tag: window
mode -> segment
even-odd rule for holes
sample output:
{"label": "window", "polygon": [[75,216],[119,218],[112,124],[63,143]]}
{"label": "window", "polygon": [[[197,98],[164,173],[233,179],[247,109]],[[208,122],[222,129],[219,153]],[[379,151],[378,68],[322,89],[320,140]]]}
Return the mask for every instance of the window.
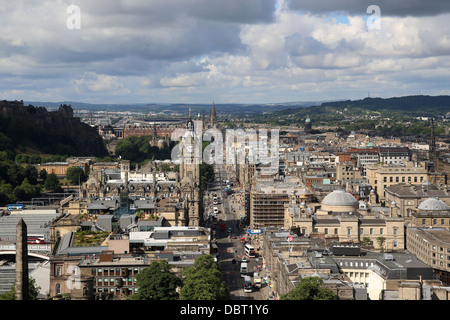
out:
{"label": "window", "polygon": [[398,228],[393,228],[393,235],[396,236],[398,232]]}
{"label": "window", "polygon": [[373,235],[374,233],[374,232],[373,228],[370,228],[370,235]]}
{"label": "window", "polygon": [[349,228],[351,227],[347,228],[347,236],[351,236],[351,228]]}
{"label": "window", "polygon": [[334,234],[337,235],[338,233],[338,228],[334,228]]}
{"label": "window", "polygon": [[380,235],[383,235],[384,233],[384,229],[382,228],[380,228]]}

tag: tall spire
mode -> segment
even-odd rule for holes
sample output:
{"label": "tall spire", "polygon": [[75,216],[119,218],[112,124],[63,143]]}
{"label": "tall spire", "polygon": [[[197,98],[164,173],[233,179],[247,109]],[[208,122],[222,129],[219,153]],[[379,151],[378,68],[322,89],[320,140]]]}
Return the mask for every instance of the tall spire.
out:
{"label": "tall spire", "polygon": [[191,117],[191,107],[189,107],[189,118],[187,122],[186,127],[189,130],[194,130],[194,125],[193,121]]}
{"label": "tall spire", "polygon": [[216,122],[217,118],[216,119],[216,114],[215,105],[213,101],[211,112],[210,117],[210,118],[211,127],[213,127]]}

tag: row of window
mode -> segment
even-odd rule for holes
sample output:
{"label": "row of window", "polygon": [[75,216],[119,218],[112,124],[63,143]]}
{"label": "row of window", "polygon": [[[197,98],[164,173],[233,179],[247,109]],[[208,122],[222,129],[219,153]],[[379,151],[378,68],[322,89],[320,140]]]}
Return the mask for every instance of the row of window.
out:
{"label": "row of window", "polygon": [[[412,181],[415,183],[419,182],[417,181],[423,182],[424,178],[422,175],[419,180],[417,176],[413,176],[413,180],[411,176],[408,176],[407,179],[408,183],[411,183]],[[400,181],[400,177],[398,176],[395,177],[395,182],[399,183]],[[401,177],[401,182],[406,182],[406,177],[404,176]],[[389,178],[389,182],[394,182],[394,177],[390,176]],[[388,177],[383,177],[383,182],[387,183]],[[375,182],[376,184],[376,181]]]}
{"label": "row of window", "polygon": [[138,288],[130,289],[132,288],[125,288],[127,289],[121,288],[96,288],[95,290],[94,288],[94,293],[117,294],[120,292],[128,295],[139,292],[138,291]]}
{"label": "row of window", "polygon": [[[434,225],[438,225],[438,221],[439,219],[432,219],[432,224]],[[422,219],[422,224],[423,226],[427,225],[427,219]],[[440,226],[441,225],[445,225],[446,223],[445,224],[445,219],[440,219]]]}
{"label": "row of window", "polygon": [[115,268],[91,268],[91,274],[95,276],[112,276],[135,275],[144,269],[142,267],[138,268],[125,268],[117,267]]}
{"label": "row of window", "polygon": [[127,277],[129,278],[96,278],[95,281],[95,286],[98,287],[107,286],[105,287],[112,286],[116,286],[114,287],[121,286],[131,286],[136,285],[136,279],[132,277]]}
{"label": "row of window", "polygon": [[[375,228],[369,228],[369,235],[375,235]],[[377,236],[378,235],[384,235],[384,228],[379,228]],[[350,236],[352,235],[352,229],[353,228],[349,227],[347,229],[347,235]],[[393,235],[396,236],[398,235],[398,228],[393,228]],[[334,228],[334,235],[338,235],[339,229],[340,228]],[[328,228],[324,228],[324,234],[329,234],[329,232]],[[360,235],[364,235],[364,228],[360,228]],[[313,230],[316,232],[319,230],[317,229]]]}

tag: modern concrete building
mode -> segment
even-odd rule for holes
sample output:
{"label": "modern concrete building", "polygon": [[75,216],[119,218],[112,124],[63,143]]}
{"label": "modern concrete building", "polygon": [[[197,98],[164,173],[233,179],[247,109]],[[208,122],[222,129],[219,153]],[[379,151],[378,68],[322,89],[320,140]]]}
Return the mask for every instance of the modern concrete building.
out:
{"label": "modern concrete building", "polygon": [[257,228],[262,228],[272,226],[279,227],[283,227],[285,216],[285,205],[289,204],[289,202],[294,201],[298,203],[303,202],[310,202],[314,195],[301,184],[295,183],[291,183],[288,181],[257,181],[250,193],[250,226]]}

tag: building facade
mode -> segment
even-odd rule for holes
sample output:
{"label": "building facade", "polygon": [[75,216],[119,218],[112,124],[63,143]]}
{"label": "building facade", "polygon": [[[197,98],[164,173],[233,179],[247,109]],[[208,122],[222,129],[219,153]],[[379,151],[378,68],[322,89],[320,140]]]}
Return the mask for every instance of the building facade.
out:
{"label": "building facade", "polygon": [[375,191],[377,193],[380,203],[384,203],[386,199],[386,188],[392,185],[402,183],[417,184],[421,184],[428,180],[428,172],[424,163],[419,164],[410,161],[403,164],[388,165],[384,164],[371,165],[367,166],[366,171],[367,175],[366,177],[369,183]]}

